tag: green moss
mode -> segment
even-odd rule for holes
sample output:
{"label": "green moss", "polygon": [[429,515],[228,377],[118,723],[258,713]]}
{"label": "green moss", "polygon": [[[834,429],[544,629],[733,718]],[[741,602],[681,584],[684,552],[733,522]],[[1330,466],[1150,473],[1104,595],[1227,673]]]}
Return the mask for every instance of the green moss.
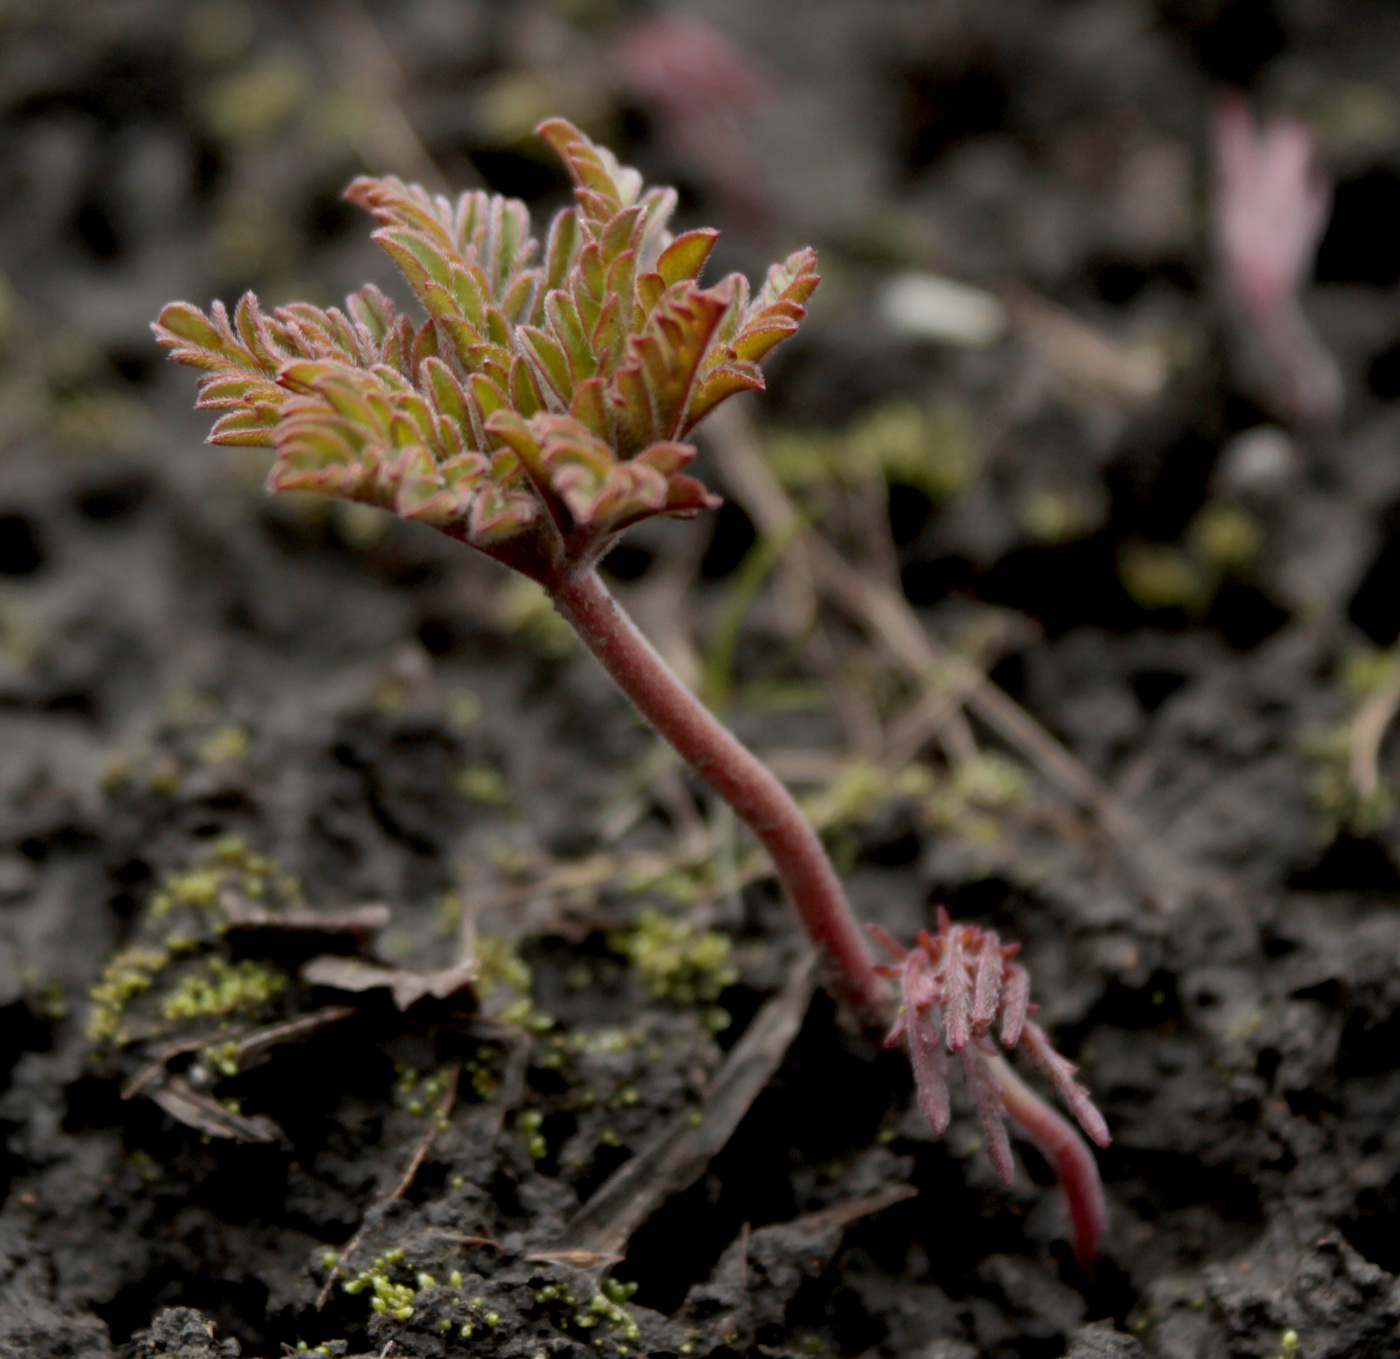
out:
{"label": "green moss", "polygon": [[309,87],[307,76],[300,66],[282,57],[270,57],[219,79],[207,88],[204,101],[207,126],[217,140],[234,144],[251,144],[262,140],[295,115],[304,103]]}
{"label": "green moss", "polygon": [[278,969],[248,959],[232,964],[218,957],[211,957],[199,971],[185,977],[161,1005],[161,1013],[166,1020],[221,1016],[242,1011],[256,1011],[276,997],[287,985],[287,976]]}
{"label": "green moss", "polygon": [[238,1046],[233,1040],[206,1046],[202,1053],[205,1062],[223,1076],[230,1077],[237,1074],[239,1067],[236,1055]]}
{"label": "green moss", "polygon": [[947,405],[927,409],[901,400],[874,407],[839,434],[787,431],[774,432],[765,442],[765,456],[782,484],[795,491],[813,490],[831,482],[858,483],[876,477],[917,488],[934,501],[947,500],[966,487],[977,467],[970,421],[963,410]]}
{"label": "green moss", "polygon": [[459,796],[480,804],[490,806],[506,806],[509,802],[509,795],[503,775],[490,765],[476,764],[462,767],[454,776],[454,789]]}
{"label": "green moss", "polygon": [[415,1067],[404,1065],[395,1066],[397,1077],[395,1091],[401,1106],[415,1116],[430,1114],[436,1115],[450,1086],[456,1078],[457,1068],[455,1063],[449,1063],[422,1077]]}
{"label": "green moss", "polygon": [[648,893],[663,896],[682,907],[690,906],[710,894],[708,886],[709,866],[698,865],[687,868],[658,870],[654,865],[625,867],[618,885],[626,892],[632,894]]}
{"label": "green moss", "polygon": [[147,782],[150,791],[158,795],[172,797],[178,792],[180,784],[180,774],[178,768],[170,761],[162,761],[157,763],[150,769]]}
{"label": "green moss", "polygon": [[125,1010],[130,1001],[153,986],[155,977],[170,961],[170,954],[164,949],[133,947],[114,954],[105,967],[100,979],[90,992],[93,1007],[88,1024],[88,1035],[92,1040],[120,1046],[129,1040],[122,1023]]}
{"label": "green moss", "polygon": [[1176,608],[1192,613],[1199,612],[1209,600],[1209,588],[1190,556],[1179,548],[1165,544],[1140,542],[1127,544],[1118,552],[1118,575],[1125,590],[1141,608],[1151,611]]}
{"label": "green moss", "polygon": [[1246,570],[1255,562],[1263,548],[1263,532],[1257,520],[1246,510],[1238,506],[1218,502],[1206,505],[1190,525],[1189,536],[1193,549],[1202,560],[1223,571],[1238,572]]}
{"label": "green moss", "polygon": [[553,1324],[562,1331],[582,1331],[589,1334],[589,1346],[600,1347],[605,1336],[610,1337],[618,1355],[628,1354],[626,1346],[640,1341],[640,1330],[634,1317],[624,1304],[636,1293],[637,1284],[605,1279],[597,1290],[582,1307],[565,1285],[557,1283],[544,1285],[534,1293],[534,1304],[548,1310]]}
{"label": "green moss", "polygon": [[32,1013],[37,1017],[55,1024],[67,1016],[69,1009],[68,1002],[62,984],[55,980],[51,980],[41,985],[35,985],[28,997],[28,1003]]}
{"label": "green moss", "polygon": [[477,939],[477,993],[484,998],[499,998],[503,993],[515,995],[495,1015],[501,1022],[516,1025],[537,1033],[547,1032],[554,1027],[555,1019],[547,1013],[534,1008],[530,993],[532,975],[528,966],[520,957],[513,941],[503,936],[487,936]]}
{"label": "green moss", "polygon": [[371,1302],[372,1311],[400,1322],[406,1322],[412,1318],[415,1310],[412,1304],[417,1291],[408,1285],[394,1283],[385,1275],[379,1274],[372,1277],[370,1282],[374,1292]]}
{"label": "green moss", "polygon": [[1347,655],[1341,664],[1339,678],[1348,692],[1357,697],[1364,697],[1390,683],[1395,674],[1400,658],[1394,649],[1363,648]]}
{"label": "green moss", "polygon": [[169,877],[164,886],[151,897],[148,918],[157,922],[179,906],[201,911],[215,906],[227,875],[221,867],[203,867]]}
{"label": "green moss", "polygon": [[820,829],[827,830],[839,827],[864,824],[890,795],[890,780],[885,772],[866,762],[855,760],[845,764],[831,782],[817,794],[803,799],[802,806],[809,819]]}
{"label": "green moss", "polygon": [[578,650],[580,645],[577,637],[555,610],[544,590],[536,582],[520,576],[513,576],[500,587],[496,597],[496,616],[503,631],[521,638],[539,655],[552,660],[562,659]]}
{"label": "green moss", "polygon": [[452,934],[460,928],[463,905],[460,897],[452,893],[446,893],[439,899],[438,920],[439,927],[444,934]]}
{"label": "green moss", "polygon": [[707,1030],[713,1034],[719,1034],[729,1028],[733,1021],[732,1015],[726,1010],[719,1006],[709,1006],[702,1012],[702,1021]]}
{"label": "green moss", "polygon": [[[294,879],[278,876],[270,859],[249,849],[242,840],[230,837],[215,843],[203,864],[166,875],[151,896],[141,926],[148,942],[122,950],[111,957],[91,995],[93,1007],[87,1031],[94,1040],[119,1045],[129,1041],[123,1016],[133,999],[154,989],[159,975],[178,959],[212,951],[226,922],[221,902],[227,891],[255,900],[274,890],[281,904],[300,903],[300,887]],[[258,1009],[283,989],[287,979],[281,972],[250,961],[234,965],[215,957],[203,960],[154,1006],[155,1014],[145,1016],[149,1025]],[[205,1055],[218,1071],[230,1075],[233,1058],[227,1048],[209,1048]],[[160,935],[161,922],[179,912],[179,924]]]}
{"label": "green moss", "polygon": [[909,485],[923,491],[931,500],[940,501],[956,495],[970,480],[974,470],[972,431],[965,413],[948,406],[926,410],[910,403],[894,402],[879,406],[852,424],[845,436],[851,462],[876,469],[887,481]]}
{"label": "green moss", "polygon": [[272,885],[286,904],[301,904],[302,896],[299,882],[291,876],[276,877],[275,865],[266,857],[249,849],[241,839],[230,837],[216,843],[207,862],[189,870],[170,875],[152,896],[148,909],[148,920],[158,921],[178,908],[186,908],[195,912],[207,912],[217,907],[222,893],[227,889],[253,899],[262,899]]}
{"label": "green moss", "polygon": [[579,1030],[557,1041],[575,1051],[596,1055],[619,1054],[640,1046],[644,1033],[639,1029],[625,1029],[611,1026],[593,1030]]}
{"label": "green moss", "polygon": [[514,941],[504,936],[484,936],[477,939],[476,948],[477,974],[476,986],[480,995],[489,997],[502,987],[518,993],[529,993],[532,981],[532,975],[529,967],[520,957]]}
{"label": "green moss", "polygon": [[418,1307],[418,1296],[428,1290],[446,1287],[458,1296],[435,1300],[434,1306],[446,1305],[447,1315],[438,1318],[438,1331],[444,1334],[460,1323],[458,1332],[462,1338],[471,1338],[478,1326],[497,1327],[502,1319],[498,1313],[487,1309],[485,1299],[480,1296],[467,1299],[461,1295],[463,1276],[459,1270],[452,1270],[444,1286],[431,1274],[421,1271],[409,1275],[402,1248],[384,1253],[355,1275],[343,1281],[342,1290],[353,1296],[370,1290],[370,1306],[373,1313],[401,1323],[411,1321]]}
{"label": "green moss", "polygon": [[504,1008],[498,1016],[501,1022],[517,1026],[535,1033],[545,1033],[552,1029],[556,1022],[553,1016],[535,1008],[529,997],[521,997]]}
{"label": "green moss", "polygon": [[200,747],[199,756],[202,762],[208,765],[230,764],[240,762],[247,751],[250,741],[248,733],[236,724],[227,724],[218,728],[207,737]]}
{"label": "green moss", "polygon": [[924,811],[931,825],[940,830],[953,833],[972,845],[990,845],[1001,838],[1001,823],[993,814],[1027,801],[1030,788],[1020,768],[1008,758],[993,752],[983,752],[975,757],[958,763],[947,777],[936,781],[923,800]]}
{"label": "green moss", "polygon": [[1021,502],[1018,515],[1021,525],[1031,537],[1039,542],[1053,545],[1078,540],[1093,532],[1102,525],[1107,513],[1106,499],[1082,488],[1068,490],[1043,487],[1030,491]]}
{"label": "green moss", "polygon": [[542,1160],[547,1154],[547,1143],[541,1131],[544,1115],[537,1109],[527,1109],[520,1112],[516,1119],[516,1128],[524,1140],[527,1152],[536,1161]]}
{"label": "green moss", "polygon": [[444,705],[447,718],[451,725],[460,730],[465,730],[476,724],[482,715],[483,707],[480,697],[470,688],[462,688],[448,695]]}
{"label": "green moss", "polygon": [[699,930],[686,921],[674,919],[653,911],[643,911],[632,928],[609,935],[609,947],[630,959],[653,994],[683,1005],[712,1002],[738,977],[730,961],[731,944],[728,937],[718,932]]}
{"label": "green moss", "polygon": [[1133,600],[1145,610],[1178,609],[1197,616],[1205,612],[1228,577],[1247,574],[1264,549],[1264,533],[1258,522],[1245,508],[1215,501],[1202,508],[1189,527],[1182,544],[1133,541],[1120,548],[1117,564],[1120,581]]}
{"label": "green moss", "polygon": [[221,839],[215,843],[212,856],[215,861],[225,866],[250,874],[265,876],[274,869],[271,860],[265,856],[250,849],[240,837],[229,836]]}
{"label": "green moss", "polygon": [[572,1318],[573,1325],[584,1330],[598,1328],[609,1332],[616,1331],[619,1339],[636,1344],[640,1339],[640,1330],[631,1312],[622,1305],[620,1299],[628,1299],[635,1290],[635,1284],[620,1284],[608,1279],[590,1300],[586,1308],[576,1312]]}
{"label": "green moss", "polygon": [[127,1159],[129,1163],[137,1172],[144,1184],[151,1185],[159,1182],[162,1175],[161,1169],[157,1162],[144,1150],[138,1148],[130,1153]]}

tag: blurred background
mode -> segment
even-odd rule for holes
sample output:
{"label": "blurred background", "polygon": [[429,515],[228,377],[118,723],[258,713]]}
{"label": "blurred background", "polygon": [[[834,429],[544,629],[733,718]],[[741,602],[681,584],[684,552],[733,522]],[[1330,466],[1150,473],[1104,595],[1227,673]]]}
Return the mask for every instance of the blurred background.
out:
{"label": "blurred background", "polygon": [[[1400,20],[1387,5],[1296,0],[849,3],[637,6],[594,0],[257,5],[250,0],[45,7],[14,0],[0,13],[4,100],[0,280],[3,405],[0,534],[6,709],[59,714],[72,739],[115,749],[173,694],[217,691],[239,665],[288,663],[297,686],[296,645],[374,648],[367,609],[350,622],[322,598],[345,553],[363,563],[355,579],[393,585],[375,604],[429,656],[457,657],[472,630],[534,626],[531,600],[487,571],[480,591],[449,581],[478,569],[368,508],[258,498],[259,452],[201,453],[190,375],[163,363],[146,327],[167,299],[335,302],[365,280],[403,291],[340,191],[357,172],[396,173],[439,190],[481,186],[524,198],[540,223],[568,196],[560,171],[530,131],[547,114],[564,114],[682,196],[679,224],[725,228],[710,276],[738,268],[754,278],[791,247],[817,245],[824,279],[803,332],[771,365],[770,392],[743,416],[777,479],[842,545],[955,631],[998,618],[991,673],[1107,776],[1121,774],[1156,708],[1189,677],[1303,622],[1328,624],[1362,669],[1400,633],[1397,423],[1400,392],[1400,97],[1392,67]],[[743,495],[693,529],[648,525],[608,562],[683,670],[697,672],[739,567],[762,534]],[[749,621],[788,651],[804,615],[782,587]],[[802,680],[777,662],[769,703],[801,705]],[[1340,774],[1332,820],[1368,819]],[[210,544],[238,523],[247,550]],[[675,582],[695,585],[680,627]],[[772,568],[749,557],[751,586]]]}
{"label": "blurred background", "polygon": [[[1058,634],[1074,624],[1198,623],[1234,647],[1252,647],[1304,609],[1340,609],[1381,646],[1400,626],[1382,555],[1392,485],[1370,457],[1361,491],[1344,452],[1308,453],[1311,436],[1335,434],[1339,401],[1324,392],[1322,420],[1294,419],[1287,374],[1258,377],[1229,327],[1230,268],[1210,229],[1219,206],[1211,144],[1225,91],[1248,87],[1266,124],[1295,119],[1328,187],[1320,230],[1297,249],[1314,327],[1342,370],[1348,447],[1380,447],[1400,380],[1394,307],[1400,118],[1388,62],[1395,20],[1386,6],[1299,0],[1164,0],[1159,4],[815,4],[794,15],[780,6],[436,3],[267,6],[111,4],[52,13],[13,2],[4,11],[6,440],[50,440],[67,466],[93,468],[131,499],[198,424],[175,425],[190,380],[161,366],[145,324],[171,296],[201,303],[255,287],[270,304],[304,297],[328,305],[365,279],[394,283],[340,191],[356,172],[393,172],[440,189],[481,185],[526,199],[541,221],[565,196],[561,176],[530,130],[548,113],[566,115],[682,195],[681,225],[713,221],[726,229],[714,267],[756,273],[796,243],[819,246],[825,281],[804,336],[785,351],[761,416],[779,438],[836,437],[899,405],[927,416],[931,451],[916,474],[890,475],[890,515],[905,591],[921,607],[958,594],[1026,612]],[[54,534],[15,500],[0,555],[12,580],[36,568]],[[734,508],[720,517],[705,576],[715,580],[742,555],[752,530]],[[1282,507],[1245,481],[1292,477]],[[1271,221],[1287,234],[1288,203],[1260,213],[1259,253]]]}
{"label": "blurred background", "polygon": [[[192,374],[166,363],[148,330],[162,303],[308,300],[324,307],[373,280],[404,304],[408,293],[341,194],[354,175],[393,173],[444,193],[480,187],[523,198],[539,228],[569,186],[531,128],[562,114],[681,197],[677,227],[720,226],[708,281],[816,245],[823,282],[797,337],[768,364],[769,390],[701,437],[700,475],[727,495],[718,513],[685,525],[653,522],[622,543],[606,572],[671,661],[799,788],[836,849],[861,912],[907,935],[934,900],[1030,940],[1048,1023],[1066,1025],[1104,1095],[1120,1148],[1104,1162],[1127,1228],[1092,1313],[1124,1319],[1168,1270],[1200,1268],[1261,1238],[1277,1151],[1231,1122],[1329,1081],[1344,1027],[1356,1080],[1378,1080],[1398,999],[1360,946],[1312,976],[1264,982],[1308,930],[1286,922],[1228,947],[1203,928],[1174,955],[1142,901],[1244,899],[1218,886],[1363,908],[1400,888],[1399,763],[1385,742],[1400,697],[1400,8],[1384,0],[0,0],[0,1071],[6,1184],[127,1125],[109,1086],[80,1074],[84,994],[156,884],[233,833],[274,855],[322,903],[371,899],[392,904],[383,951],[404,966],[440,966],[463,911],[521,940],[593,930],[650,860],[642,890],[761,939],[786,926],[696,865],[734,864],[734,829],[622,715],[539,595],[426,531],[361,506],[263,494],[261,450],[204,448]],[[227,1261],[136,1229],[41,1293],[61,1313],[93,1307],[120,1340],[199,1286],[255,1339],[286,1338],[301,1302],[251,1283],[254,1248],[226,1244]],[[1400,1155],[1374,1085],[1323,1215],[1372,1261],[1399,1267]],[[1020,1276],[975,1285],[1017,1322],[963,1322],[994,1353],[1055,1354],[1084,1310],[1063,1289],[1026,1304]],[[1193,1102],[1132,1065],[1159,1038],[1246,1083]],[[832,599],[782,526],[792,505],[874,594]],[[286,1223],[287,1256],[345,1239],[364,1197]],[[753,1210],[739,1168],[712,1234],[695,1247],[697,1278]],[[933,641],[911,661],[870,600],[896,600]],[[754,952],[729,1005],[755,1009],[782,974]],[[1026,1203],[999,1209],[978,1244],[1004,1246]],[[981,708],[920,708],[929,682]],[[1195,987],[1201,969],[1230,955],[1239,974]],[[847,1354],[877,1343],[859,1324],[837,1333]],[[898,1311],[873,1283],[862,1317]],[[955,1275],[958,1249],[916,1236]]]}

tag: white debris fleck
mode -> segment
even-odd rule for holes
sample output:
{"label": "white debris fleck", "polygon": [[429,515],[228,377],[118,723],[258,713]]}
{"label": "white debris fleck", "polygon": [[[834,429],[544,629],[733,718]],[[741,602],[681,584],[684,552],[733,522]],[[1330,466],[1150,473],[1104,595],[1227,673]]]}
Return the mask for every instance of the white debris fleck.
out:
{"label": "white debris fleck", "polygon": [[1007,312],[1000,299],[984,290],[934,274],[909,272],[897,275],[886,284],[877,297],[877,313],[890,328],[903,335],[968,347],[986,347],[1000,340],[1007,330]]}

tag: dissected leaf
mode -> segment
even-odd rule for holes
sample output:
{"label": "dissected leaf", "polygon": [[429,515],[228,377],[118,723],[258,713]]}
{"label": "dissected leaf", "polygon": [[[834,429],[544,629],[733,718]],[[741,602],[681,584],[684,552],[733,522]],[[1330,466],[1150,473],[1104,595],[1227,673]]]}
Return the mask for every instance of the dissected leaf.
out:
{"label": "dissected leaf", "polygon": [[345,194],[378,223],[373,237],[397,264],[429,318],[415,326],[379,289],[367,287],[328,311],[301,302],[265,314],[251,293],[230,313],[218,302],[207,314],[186,303],[171,303],[153,328],[174,359],[201,370],[199,406],[219,413],[210,440],[276,448],[270,488],[311,490],[367,503],[434,526],[548,583],[569,562],[596,560],[621,528],[653,514],[693,515],[719,502],[683,471],[694,451],[678,440],[728,395],[763,386],[755,361],[795,329],[816,281],[812,251],[800,251],[773,268],[751,304],[746,280],[736,274],[710,290],[696,285],[718,235],[705,227],[672,238],[666,230],[677,199],[666,187],[644,190],[640,175],[564,120],[552,119],[537,129],[571,174],[577,203],[554,217],[541,259],[524,203],[477,190],[449,199],[392,177],[356,179]]}
{"label": "dissected leaf", "polygon": [[706,292],[684,282],[668,290],[654,308],[643,333],[629,339],[629,358],[616,375],[609,396],[618,408],[622,451],[629,454],[653,442],[678,438],[691,426],[686,416],[717,325],[731,300],[724,287]]}
{"label": "dissected leaf", "polygon": [[690,231],[676,238],[662,253],[657,263],[656,271],[667,286],[681,281],[693,281],[697,279],[720,234],[713,229],[703,228]]}
{"label": "dissected leaf", "polygon": [[195,1090],[178,1076],[168,1076],[149,1093],[149,1097],[170,1116],[208,1137],[254,1143],[275,1143],[281,1139],[281,1131],[275,1122],[263,1115],[244,1116],[233,1112],[210,1096]]}

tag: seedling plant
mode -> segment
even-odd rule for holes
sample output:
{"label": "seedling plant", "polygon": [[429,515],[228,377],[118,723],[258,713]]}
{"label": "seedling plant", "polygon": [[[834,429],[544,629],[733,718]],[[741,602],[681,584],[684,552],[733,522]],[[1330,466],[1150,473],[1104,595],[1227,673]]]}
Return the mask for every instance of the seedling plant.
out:
{"label": "seedling plant", "polygon": [[684,471],[697,451],[685,438],[706,415],[738,392],[763,389],[758,362],[796,330],[819,279],[810,247],[773,266],[756,295],[739,273],[703,288],[698,280],[719,234],[710,229],[668,232],[677,194],[670,188],[643,188],[640,176],[562,119],[538,128],[574,180],[575,205],[555,215],[541,249],[522,202],[473,190],[452,201],[391,178],[355,180],[345,195],[379,222],[374,238],[399,267],[428,316],[416,325],[373,285],[349,296],[344,310],[297,303],[266,314],[250,292],[229,312],[217,301],[208,314],[182,301],[167,305],[153,329],[175,360],[203,370],[198,406],[220,412],[210,442],[274,448],[270,491],[313,491],[371,505],[436,528],[541,585],[560,615],[652,726],[731,807],[763,844],[840,1001],[860,1023],[880,1026],[910,1054],[922,1110],[938,1134],[949,1124],[946,1066],[954,1058],[976,1098],[993,1167],[1008,1183],[1013,1170],[1005,1124],[1009,1119],[1049,1158],[1067,1197],[1077,1258],[1091,1265],[1105,1226],[1096,1163],[1077,1131],[1016,1076],[999,1050],[1020,1051],[1046,1077],[1092,1141],[1107,1146],[1108,1129],[1073,1072],[1031,1018],[1028,974],[992,931],[952,923],[944,912],[910,950],[875,930],[893,965],[876,967],[820,838],[785,788],[672,672],[611,596],[596,567],[626,529],[653,516],[690,517],[720,501]]}

